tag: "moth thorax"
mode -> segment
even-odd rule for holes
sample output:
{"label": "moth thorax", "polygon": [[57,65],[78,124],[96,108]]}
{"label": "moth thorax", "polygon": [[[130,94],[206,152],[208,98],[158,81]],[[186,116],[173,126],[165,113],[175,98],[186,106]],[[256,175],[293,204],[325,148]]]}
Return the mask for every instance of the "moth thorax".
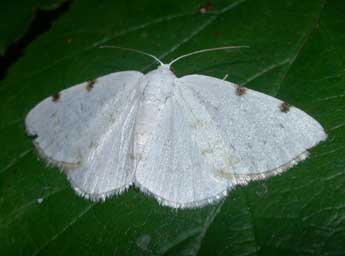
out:
{"label": "moth thorax", "polygon": [[145,100],[159,102],[165,102],[167,98],[171,97],[173,94],[175,85],[175,81],[176,77],[169,69],[163,68],[159,68],[155,70],[150,72],[147,77],[146,84],[144,90],[144,96]]}

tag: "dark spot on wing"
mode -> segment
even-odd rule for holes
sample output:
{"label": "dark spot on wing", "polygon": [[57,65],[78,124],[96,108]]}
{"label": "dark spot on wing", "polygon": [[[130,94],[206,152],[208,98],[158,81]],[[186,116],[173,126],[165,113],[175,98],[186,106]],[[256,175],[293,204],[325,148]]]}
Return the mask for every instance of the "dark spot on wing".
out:
{"label": "dark spot on wing", "polygon": [[289,112],[291,106],[289,106],[291,105],[285,102],[284,102],[280,105],[279,109],[280,107],[280,111],[285,113]]}
{"label": "dark spot on wing", "polygon": [[29,135],[30,138],[34,140],[34,139],[38,138],[38,135],[37,134],[36,134]]}
{"label": "dark spot on wing", "polygon": [[96,79],[92,80],[90,80],[88,81],[86,87],[86,89],[89,93],[94,87],[95,82],[96,84]]}
{"label": "dark spot on wing", "polygon": [[245,87],[238,85],[237,84],[236,91],[236,95],[241,96],[245,94],[247,89]]}
{"label": "dark spot on wing", "polygon": [[53,102],[57,102],[60,98],[60,93],[57,93],[52,96],[52,100]]}

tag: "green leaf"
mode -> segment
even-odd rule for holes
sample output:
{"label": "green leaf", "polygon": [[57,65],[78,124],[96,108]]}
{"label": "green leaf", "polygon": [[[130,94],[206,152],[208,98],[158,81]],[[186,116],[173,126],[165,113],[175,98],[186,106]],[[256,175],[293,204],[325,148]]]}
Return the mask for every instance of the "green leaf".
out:
{"label": "green leaf", "polygon": [[[3,148],[0,153],[0,255],[237,255],[343,255],[345,250],[345,78],[345,18],[345,2],[340,0],[326,1],[321,0],[299,1],[252,0],[214,1],[212,9],[202,15],[198,9],[208,1],[130,1],[73,1],[68,12],[56,21],[51,30],[42,35],[27,48],[23,57],[9,69],[8,76],[0,83],[1,103],[0,139]],[[180,55],[194,50],[225,45],[249,45],[250,49],[209,53],[191,57],[176,64],[175,69],[178,76],[193,73],[198,73],[222,78],[229,73],[229,80],[277,97],[304,110],[320,122],[328,134],[328,140],[312,149],[310,158],[281,175],[236,188],[226,199],[218,204],[199,209],[178,211],[159,206],[155,200],[134,189],[101,203],[92,203],[75,195],[62,173],[38,160],[30,139],[26,136],[23,121],[29,110],[42,99],[77,83],[119,70],[140,70],[146,72],[156,67],[152,60],[140,55],[113,49],[100,49],[96,46],[107,44],[136,48],[153,54],[166,62]]]}
{"label": "green leaf", "polygon": [[0,4],[1,5],[0,14],[0,30],[1,34],[0,41],[0,56],[4,54],[9,45],[21,38],[27,30],[35,14],[38,9],[45,10],[51,10],[57,8],[64,0],[27,0],[23,1],[3,0]]}

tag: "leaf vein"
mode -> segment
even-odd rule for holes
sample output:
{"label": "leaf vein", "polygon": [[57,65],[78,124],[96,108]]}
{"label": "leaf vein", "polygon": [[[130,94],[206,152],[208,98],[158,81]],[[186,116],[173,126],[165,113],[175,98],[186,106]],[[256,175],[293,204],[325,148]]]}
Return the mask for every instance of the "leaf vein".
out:
{"label": "leaf vein", "polygon": [[278,84],[276,91],[274,95],[276,96],[279,94],[282,84],[285,80],[287,76],[287,75],[291,69],[297,58],[308,41],[312,33],[316,28],[319,21],[322,13],[324,9],[326,2],[326,0],[324,0],[322,3],[320,10],[314,18],[314,20],[311,26],[302,36],[297,42],[298,42],[296,48],[296,52],[292,57],[286,70],[283,74],[279,80],[277,84]]}
{"label": "leaf vein", "polygon": [[88,213],[89,211],[95,204],[90,204],[78,215],[68,223],[58,232],[49,240],[35,251],[32,255],[32,256],[36,256],[37,255],[44,250],[47,246],[53,242],[61,235],[74,225],[77,221],[81,219],[84,215]]}

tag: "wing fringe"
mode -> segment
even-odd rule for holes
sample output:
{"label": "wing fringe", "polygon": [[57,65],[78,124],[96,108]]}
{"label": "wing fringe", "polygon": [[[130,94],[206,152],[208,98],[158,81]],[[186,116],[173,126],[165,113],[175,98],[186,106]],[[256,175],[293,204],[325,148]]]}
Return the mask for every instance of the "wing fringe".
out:
{"label": "wing fringe", "polygon": [[225,173],[220,174],[218,177],[224,178],[230,180],[232,184],[239,185],[247,185],[249,182],[259,180],[263,180],[269,178],[269,177],[281,174],[305,159],[309,157],[309,151],[305,151],[299,155],[288,162],[282,165],[277,168],[264,172],[260,173],[242,174],[238,174],[228,173],[228,175]]}

